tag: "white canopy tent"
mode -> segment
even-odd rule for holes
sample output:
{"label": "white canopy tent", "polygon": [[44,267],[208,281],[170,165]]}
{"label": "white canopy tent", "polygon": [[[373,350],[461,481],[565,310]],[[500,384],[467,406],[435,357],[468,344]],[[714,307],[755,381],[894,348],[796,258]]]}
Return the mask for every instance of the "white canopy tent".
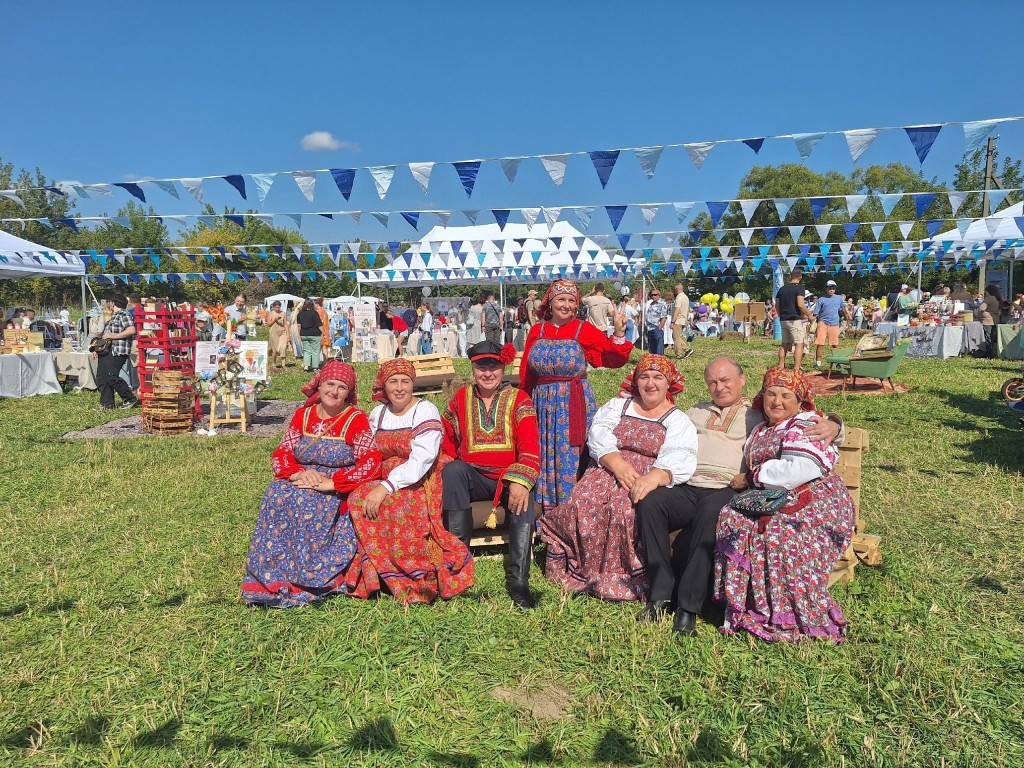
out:
{"label": "white canopy tent", "polygon": [[386,284],[392,287],[407,287],[481,284],[540,283],[568,274],[583,279],[609,279],[633,276],[643,264],[643,259],[631,259],[583,234],[566,221],[557,221],[552,225],[541,224],[509,223],[502,228],[497,223],[462,227],[435,227],[421,240],[393,259],[389,267],[357,271],[357,281],[362,284]]}
{"label": "white canopy tent", "polygon": [[[1024,223],[1020,219],[1024,214],[1024,201],[1010,206],[987,217],[977,219],[970,223],[963,232],[958,228],[939,233],[930,238],[933,242],[953,242],[953,246],[969,250],[977,243],[983,243],[987,240],[1018,240],[1024,237]],[[1012,265],[1017,257],[1017,246],[1004,251],[1003,256]],[[1011,268],[1008,275],[1008,292],[1013,293],[1013,269]],[[918,281],[920,289],[921,278],[919,270]]]}
{"label": "white canopy tent", "polygon": [[302,297],[286,293],[280,293],[267,297],[264,301],[264,305],[268,310],[275,301],[281,302],[282,308],[286,307],[289,301],[294,302],[299,306],[305,299]]}
{"label": "white canopy tent", "polygon": [[0,279],[12,279],[28,277],[79,277],[85,274],[85,266],[79,257],[42,246],[0,230]]}

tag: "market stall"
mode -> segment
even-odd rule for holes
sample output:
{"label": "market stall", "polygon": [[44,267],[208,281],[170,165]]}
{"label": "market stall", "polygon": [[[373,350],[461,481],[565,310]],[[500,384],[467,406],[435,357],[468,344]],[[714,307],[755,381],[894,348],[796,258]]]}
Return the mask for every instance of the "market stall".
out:
{"label": "market stall", "polygon": [[38,395],[60,394],[62,390],[58,381],[52,357],[48,351],[0,354],[0,398],[20,398]]}
{"label": "market stall", "polygon": [[1013,360],[1024,360],[1024,336],[1022,336],[1021,328],[1012,324],[1001,324],[997,326],[996,343],[996,352],[999,358]]}

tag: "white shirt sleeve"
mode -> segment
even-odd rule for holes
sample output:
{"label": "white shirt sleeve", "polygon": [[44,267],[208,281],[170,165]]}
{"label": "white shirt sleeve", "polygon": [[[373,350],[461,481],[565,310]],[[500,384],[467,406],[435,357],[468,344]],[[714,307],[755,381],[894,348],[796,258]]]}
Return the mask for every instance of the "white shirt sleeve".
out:
{"label": "white shirt sleeve", "polygon": [[378,425],[380,422],[380,416],[381,412],[386,406],[383,404],[379,404],[371,411],[368,417],[371,430],[371,434],[375,435],[378,429]]}
{"label": "white shirt sleeve", "polygon": [[[388,475],[384,484],[391,492],[411,486],[420,481],[435,463],[439,455],[442,439],[442,428],[439,411],[430,401],[420,400],[414,408],[412,415],[412,426],[413,434],[410,458],[392,470]],[[385,414],[385,426],[390,415]]]}
{"label": "white shirt sleeve", "polygon": [[838,454],[837,450],[834,446],[808,441],[802,435],[805,419],[798,418],[784,436],[780,457],[765,461],[753,472],[755,484],[766,488],[791,490],[810,481],[820,478],[834,467]]}
{"label": "white shirt sleeve", "polygon": [[610,453],[618,452],[619,448],[617,438],[612,432],[621,420],[625,400],[621,398],[614,398],[600,408],[595,414],[588,435],[588,448],[591,456],[594,460],[599,462],[602,457]]}
{"label": "white shirt sleeve", "polygon": [[697,431],[691,420],[681,411],[677,410],[669,415],[664,422],[666,433],[664,441],[652,467],[668,471],[672,478],[667,487],[673,487],[687,482],[695,472],[697,465]]}

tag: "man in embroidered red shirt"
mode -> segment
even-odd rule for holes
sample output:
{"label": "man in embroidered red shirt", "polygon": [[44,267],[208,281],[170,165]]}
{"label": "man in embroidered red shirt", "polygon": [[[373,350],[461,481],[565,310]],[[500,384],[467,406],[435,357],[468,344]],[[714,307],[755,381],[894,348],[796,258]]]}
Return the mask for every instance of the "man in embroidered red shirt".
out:
{"label": "man in embroidered red shirt", "polygon": [[472,363],[474,385],[464,387],[454,394],[444,413],[442,452],[453,459],[442,469],[444,527],[469,546],[473,526],[471,502],[488,500],[507,509],[509,526],[509,556],[505,566],[507,588],[514,604],[526,610],[535,606],[528,587],[535,516],[533,490],[539,474],[539,432],[535,408],[526,393],[501,381],[505,366],[515,358],[515,347],[485,340],[469,348],[468,355]]}

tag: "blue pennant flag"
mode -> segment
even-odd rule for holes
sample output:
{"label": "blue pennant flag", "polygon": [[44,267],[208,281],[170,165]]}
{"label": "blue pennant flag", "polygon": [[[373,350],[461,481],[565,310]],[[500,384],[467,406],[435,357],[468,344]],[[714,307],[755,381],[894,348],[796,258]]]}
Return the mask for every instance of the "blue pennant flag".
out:
{"label": "blue pennant flag", "polygon": [[827,270],[831,267],[835,257],[825,255],[827,256],[823,256],[823,261],[825,270]]}
{"label": "blue pennant flag", "polygon": [[283,257],[283,246],[279,245],[274,245],[273,247],[279,257]]}
{"label": "blue pennant flag", "polygon": [[349,200],[352,192],[356,170],[354,169],[329,169],[339,190],[346,201]]}
{"label": "blue pennant flag", "polygon": [[845,223],[842,226],[847,239],[852,240],[855,236],[860,224],[855,222]]}
{"label": "blue pennant flag", "polygon": [[920,163],[923,163],[928,155],[942,127],[941,125],[934,125],[932,126],[927,126],[905,127],[904,129],[908,136],[914,148]]}
{"label": "blue pennant flag", "polygon": [[769,243],[773,243],[777,236],[777,235],[781,228],[777,226],[773,227],[764,227],[762,231],[765,237]]}
{"label": "blue pennant flag", "polygon": [[113,185],[122,188],[138,199],[145,204],[146,200],[145,195],[141,187],[136,183],[113,183]]}
{"label": "blue pennant flag", "polygon": [[631,237],[631,233],[619,233],[617,236],[621,247],[624,252],[627,249],[628,243]]}
{"label": "blue pennant flag", "polygon": [[766,257],[771,247],[770,245],[759,245],[757,246],[759,254],[763,257]]}
{"label": "blue pennant flag", "polygon": [[589,154],[598,176],[603,189],[605,188],[619,156],[619,150],[614,150],[610,151],[591,151]]}
{"label": "blue pennant flag", "polygon": [[813,218],[816,223],[823,210],[827,207],[831,199],[827,197],[813,197],[809,199]]}
{"label": "blue pennant flag", "polygon": [[818,247],[820,252],[822,256],[827,256],[831,249],[831,243],[821,243]]}
{"label": "blue pennant flag", "polygon": [[418,230],[418,221],[420,216],[420,212],[401,212],[402,217],[416,230]]}
{"label": "blue pennant flag", "polygon": [[613,230],[617,231],[627,207],[625,204],[620,206],[605,206],[606,211],[613,228]]}
{"label": "blue pennant flag", "polygon": [[401,244],[401,241],[389,241],[387,245],[391,253],[392,259],[394,259],[397,255],[397,251]]}
{"label": "blue pennant flag", "polygon": [[916,218],[921,218],[925,212],[930,206],[937,196],[937,193],[920,193],[914,195],[916,211]]}
{"label": "blue pennant flag", "polygon": [[764,257],[757,256],[750,259],[750,262],[753,270],[756,272],[760,271],[765,261]]}
{"label": "blue pennant flag", "polygon": [[479,160],[465,161],[454,162],[453,165],[456,170],[468,197],[471,197],[473,191],[481,164]]}
{"label": "blue pennant flag", "polygon": [[328,246],[333,260],[336,265],[339,261],[339,244],[329,244]]}
{"label": "blue pennant flag", "polygon": [[492,209],[492,214],[499,226],[499,228],[502,232],[507,223],[510,213],[510,209]]}
{"label": "blue pennant flag", "polygon": [[751,139],[746,139],[741,142],[747,146],[755,152],[755,154],[759,154],[759,152],[765,140],[764,138],[755,138]]}
{"label": "blue pennant flag", "polygon": [[234,175],[229,175],[222,177],[222,178],[237,190],[243,199],[247,199],[244,177],[238,173]]}
{"label": "blue pennant flag", "polygon": [[56,218],[55,221],[71,228],[74,232],[79,232],[76,220],[72,218]]}
{"label": "blue pennant flag", "polygon": [[932,237],[942,228],[943,224],[943,220],[928,220],[926,223],[928,237]]}
{"label": "blue pennant flag", "polygon": [[713,227],[718,227],[721,221],[722,217],[729,207],[730,203],[726,201],[706,201],[706,207],[707,207],[712,220]]}
{"label": "blue pennant flag", "polygon": [[225,214],[224,217],[225,219],[234,223],[241,228],[245,228],[245,220],[244,216],[240,215],[235,215]]}

